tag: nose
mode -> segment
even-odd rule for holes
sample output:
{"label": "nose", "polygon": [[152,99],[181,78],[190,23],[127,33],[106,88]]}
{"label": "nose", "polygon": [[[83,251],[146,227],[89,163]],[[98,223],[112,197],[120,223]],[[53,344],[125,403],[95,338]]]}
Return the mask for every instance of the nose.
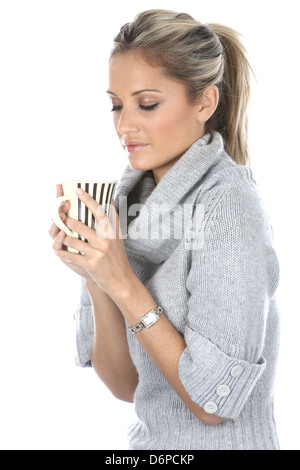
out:
{"label": "nose", "polygon": [[130,133],[134,133],[138,132],[139,128],[138,124],[135,118],[134,119],[134,114],[129,111],[125,111],[124,107],[120,115],[119,120],[117,124],[117,130],[120,134],[125,135]]}

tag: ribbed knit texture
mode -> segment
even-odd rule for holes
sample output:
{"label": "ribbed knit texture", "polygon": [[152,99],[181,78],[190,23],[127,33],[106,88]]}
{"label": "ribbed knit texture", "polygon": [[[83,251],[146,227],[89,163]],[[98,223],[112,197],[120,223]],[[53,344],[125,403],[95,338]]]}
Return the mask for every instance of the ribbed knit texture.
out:
{"label": "ribbed knit texture", "polygon": [[[206,409],[212,406],[216,414],[227,419],[220,424],[213,426],[205,425],[194,416],[153,364],[136,338],[128,331],[128,340],[131,357],[139,373],[139,383],[135,395],[136,423],[129,429],[129,444],[131,449],[170,450],[275,450],[279,448],[273,412],[273,388],[278,350],[279,324],[275,293],[279,280],[279,265],[274,249],[272,227],[260,196],[250,168],[237,165],[224,151],[222,137],[217,133],[203,137],[189,149],[155,187],[151,172],[137,171],[127,167],[118,185],[115,197],[116,208],[122,215],[122,232],[128,236],[125,242],[128,257],[132,267],[175,328],[184,336],[187,346],[180,359],[178,367],[180,379],[193,400]],[[77,336],[77,365],[90,366],[90,354],[93,338],[93,314],[89,295],[83,286],[81,294],[81,304],[76,314]],[[181,216],[180,207],[187,207],[184,218],[185,223],[183,237],[173,235]],[[139,213],[124,218],[124,211],[136,202],[144,205]],[[192,250],[190,242],[195,236],[195,225],[202,244]],[[194,225],[198,204],[204,209],[200,224]],[[152,238],[140,236],[149,230]],[[162,238],[162,234],[170,233],[171,237]],[[166,216],[172,211],[176,214],[172,217]]]}

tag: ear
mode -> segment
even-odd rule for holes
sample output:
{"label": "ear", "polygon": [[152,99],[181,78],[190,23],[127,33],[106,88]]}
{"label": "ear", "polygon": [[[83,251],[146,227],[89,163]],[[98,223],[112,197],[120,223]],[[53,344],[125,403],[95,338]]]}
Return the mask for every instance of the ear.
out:
{"label": "ear", "polygon": [[219,90],[215,85],[211,85],[205,89],[199,101],[198,118],[199,122],[204,123],[209,120],[214,113],[218,105],[219,101]]}

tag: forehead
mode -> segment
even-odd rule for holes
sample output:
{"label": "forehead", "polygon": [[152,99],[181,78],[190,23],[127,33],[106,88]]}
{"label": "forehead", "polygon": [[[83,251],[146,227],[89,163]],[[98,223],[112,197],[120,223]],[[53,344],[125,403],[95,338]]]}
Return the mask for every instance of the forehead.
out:
{"label": "forehead", "polygon": [[160,91],[163,93],[186,93],[186,86],[172,79],[165,74],[164,69],[160,66],[156,66],[149,64],[143,56],[138,52],[127,52],[125,53],[120,53],[112,57],[109,66],[109,90],[115,94],[121,96],[121,94],[134,94],[137,90],[150,89],[155,89]]}
{"label": "forehead", "polygon": [[147,80],[148,82],[166,79],[162,67],[156,67],[147,63],[140,53],[134,52],[128,52],[115,55],[112,58],[109,65],[109,78],[110,82],[121,82],[130,83],[131,80],[138,82]]}

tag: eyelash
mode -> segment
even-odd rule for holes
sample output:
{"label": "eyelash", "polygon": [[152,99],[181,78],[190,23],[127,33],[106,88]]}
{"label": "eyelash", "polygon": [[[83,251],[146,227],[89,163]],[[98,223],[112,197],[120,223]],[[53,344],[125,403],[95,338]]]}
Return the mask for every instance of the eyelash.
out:
{"label": "eyelash", "polygon": [[[140,109],[144,111],[151,111],[155,109],[157,107],[159,103],[155,103],[157,104],[149,105],[150,106],[139,105]],[[112,110],[111,110],[112,112],[121,111],[122,107],[123,106],[113,106]]]}

